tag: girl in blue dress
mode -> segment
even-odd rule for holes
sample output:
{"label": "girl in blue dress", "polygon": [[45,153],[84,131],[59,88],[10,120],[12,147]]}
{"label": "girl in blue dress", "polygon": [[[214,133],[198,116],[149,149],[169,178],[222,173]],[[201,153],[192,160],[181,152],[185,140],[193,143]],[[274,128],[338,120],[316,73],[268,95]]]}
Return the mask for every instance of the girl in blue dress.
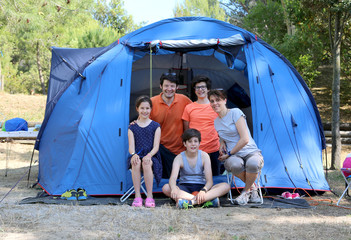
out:
{"label": "girl in blue dress", "polygon": [[145,201],[145,207],[155,207],[155,202],[153,198],[153,178],[154,176],[158,185],[162,175],[162,165],[159,150],[161,131],[159,123],[153,121],[149,118],[152,107],[152,102],[148,96],[140,96],[136,101],[136,109],[139,115],[135,123],[130,125],[128,131],[129,150],[130,156],[128,159],[129,166],[131,166],[132,172],[132,178],[135,191],[135,197],[131,206],[138,207],[143,206],[143,201],[141,197],[140,187],[141,185],[141,170],[143,172],[147,193],[147,197]]}

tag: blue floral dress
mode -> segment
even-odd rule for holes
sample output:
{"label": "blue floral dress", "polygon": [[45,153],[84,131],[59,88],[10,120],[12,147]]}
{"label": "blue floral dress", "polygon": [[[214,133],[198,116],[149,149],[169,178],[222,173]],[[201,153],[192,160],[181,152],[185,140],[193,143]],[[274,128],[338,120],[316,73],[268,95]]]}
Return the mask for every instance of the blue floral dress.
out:
{"label": "blue floral dress", "polygon": [[[135,151],[139,156],[141,160],[145,155],[146,155],[153,149],[155,132],[158,127],[160,127],[160,124],[154,121],[151,121],[149,125],[145,127],[141,127],[137,124],[136,123],[129,126],[129,129],[133,132],[134,136],[135,144]],[[152,157],[153,165],[153,173],[157,184],[159,184],[162,177],[162,164],[161,157],[159,151]],[[131,162],[130,164],[131,156],[129,156],[128,159],[128,166],[131,167]]]}

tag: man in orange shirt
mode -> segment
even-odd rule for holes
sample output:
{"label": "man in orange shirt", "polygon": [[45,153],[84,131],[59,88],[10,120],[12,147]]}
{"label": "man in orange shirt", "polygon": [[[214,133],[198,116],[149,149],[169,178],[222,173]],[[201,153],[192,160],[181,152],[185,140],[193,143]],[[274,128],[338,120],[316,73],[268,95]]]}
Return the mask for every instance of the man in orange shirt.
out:
{"label": "man in orange shirt", "polygon": [[181,152],[185,150],[181,137],[184,131],[182,116],[185,106],[192,102],[189,98],[182,94],[177,94],[176,91],[178,87],[178,82],[175,73],[163,73],[160,78],[160,87],[162,90],[161,94],[151,98],[153,107],[151,113],[150,118],[161,125],[161,142],[159,150],[161,155],[163,170],[163,178],[169,178],[171,173],[174,158]]}

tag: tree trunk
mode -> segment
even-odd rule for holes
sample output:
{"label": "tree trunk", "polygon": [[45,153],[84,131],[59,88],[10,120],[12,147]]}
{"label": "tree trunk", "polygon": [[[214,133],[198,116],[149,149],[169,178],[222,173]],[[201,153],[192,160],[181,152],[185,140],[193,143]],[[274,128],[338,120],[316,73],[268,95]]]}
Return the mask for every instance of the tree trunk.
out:
{"label": "tree trunk", "polygon": [[334,39],[331,39],[332,50],[333,66],[333,75],[332,98],[332,150],[331,169],[339,169],[341,165],[341,161],[340,157],[341,153],[341,148],[340,125],[340,59],[341,37],[341,32],[342,30],[340,26],[340,14],[336,12],[335,18]]}
{"label": "tree trunk", "polygon": [[39,77],[41,85],[42,90],[42,94],[45,95],[46,93],[45,89],[45,85],[43,76],[42,69],[40,61],[40,56],[39,52],[40,54],[39,47],[39,41],[37,41],[37,62]]}
{"label": "tree trunk", "polygon": [[286,24],[287,30],[287,34],[290,36],[294,35],[293,34],[293,30],[292,25],[289,19],[288,14],[286,10],[286,5],[284,0],[281,0],[281,3],[283,11],[284,17],[284,21]]}

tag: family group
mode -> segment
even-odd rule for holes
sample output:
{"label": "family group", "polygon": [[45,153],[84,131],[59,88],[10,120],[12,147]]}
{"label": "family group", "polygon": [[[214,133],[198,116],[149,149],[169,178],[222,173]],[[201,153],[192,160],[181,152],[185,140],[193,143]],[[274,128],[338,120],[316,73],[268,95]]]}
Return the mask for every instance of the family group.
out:
{"label": "family group", "polygon": [[[245,205],[249,202],[260,202],[255,181],[264,163],[262,155],[251,135],[250,131],[247,125],[245,114],[238,108],[229,109],[226,107],[227,97],[223,90],[211,90],[211,81],[207,76],[201,75],[195,76],[192,81],[192,86],[198,99],[194,102],[184,95],[176,93],[178,82],[176,73],[164,73],[160,78],[161,93],[151,98],[144,96],[137,98],[135,106],[138,113],[138,119],[130,124],[128,131],[129,149],[130,156],[128,162],[132,172],[132,178],[135,191],[135,197],[131,206],[140,207],[155,207],[155,201],[153,197],[153,177],[159,185],[161,178],[169,178],[169,183],[164,185],[162,189],[163,193],[174,200],[178,208],[186,208],[198,205],[218,207],[220,205],[219,198],[230,191],[229,183],[224,182],[214,185],[212,176],[220,175],[222,166],[245,183],[245,187],[239,196],[234,200],[237,205]],[[147,197],[143,203],[140,190],[142,172],[144,177]]]}

